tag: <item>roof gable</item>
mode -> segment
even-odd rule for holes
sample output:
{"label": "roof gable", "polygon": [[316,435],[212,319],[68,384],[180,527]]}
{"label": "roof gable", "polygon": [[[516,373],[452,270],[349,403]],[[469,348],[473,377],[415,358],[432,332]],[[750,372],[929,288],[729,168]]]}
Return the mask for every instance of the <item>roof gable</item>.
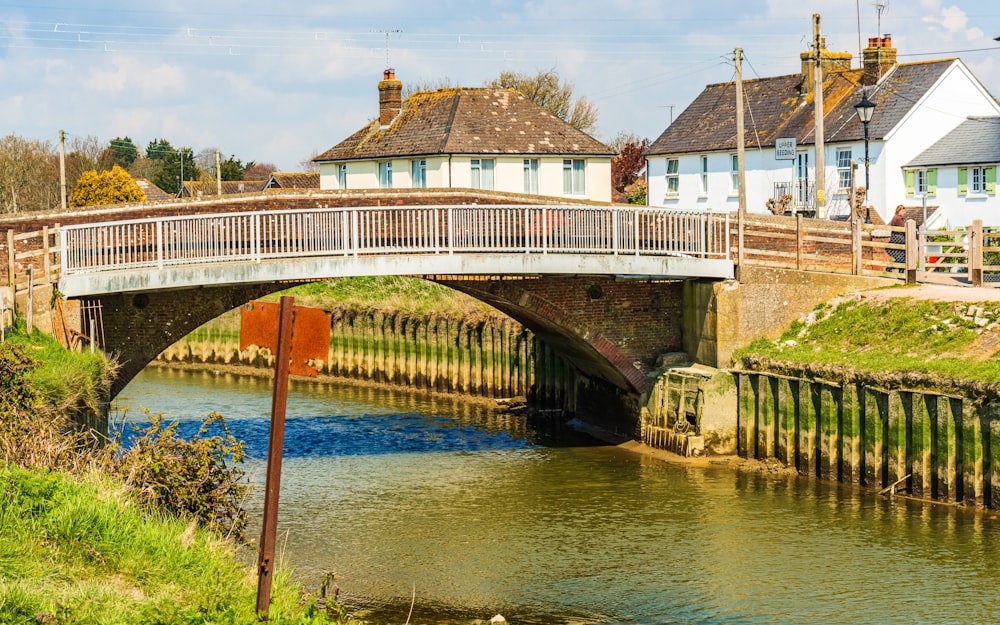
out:
{"label": "roof gable", "polygon": [[400,113],[389,126],[382,127],[376,119],[313,160],[318,161],[356,160],[444,154],[533,154],[614,156],[612,149],[553,115],[516,91],[484,88],[458,88],[414,93],[405,100]]}
{"label": "roof gable", "polygon": [[320,176],[319,172],[273,172],[263,188],[306,189],[320,189]]}
{"label": "roof gable", "polygon": [[[745,81],[745,146],[750,147],[773,147],[777,138],[795,138],[798,144],[815,143],[814,94],[801,92],[802,76],[796,74]],[[659,155],[728,150],[736,150],[736,84],[731,82],[707,86],[647,150],[646,155]],[[869,87],[869,98],[876,103],[878,113],[869,126],[870,138],[883,139],[920,100],[954,62],[950,60],[897,65],[874,87]],[[829,142],[859,141],[863,139],[863,127],[853,107],[862,98],[861,69],[827,73],[823,81],[824,99],[824,141]]]}

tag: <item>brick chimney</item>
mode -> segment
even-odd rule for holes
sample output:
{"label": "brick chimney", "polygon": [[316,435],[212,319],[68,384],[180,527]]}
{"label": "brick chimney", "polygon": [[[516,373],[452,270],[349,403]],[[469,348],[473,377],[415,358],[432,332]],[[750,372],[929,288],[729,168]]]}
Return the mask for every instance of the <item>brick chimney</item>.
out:
{"label": "brick chimney", "polygon": [[[825,37],[820,37],[820,59],[824,80],[828,73],[850,70],[851,66],[852,55],[848,52],[835,52],[827,49]],[[814,72],[815,54],[811,49],[800,53],[803,83],[801,90],[802,94],[812,93],[814,87]]]}
{"label": "brick chimney", "polygon": [[384,71],[384,78],[378,83],[379,97],[379,122],[381,126],[389,126],[401,111],[402,97],[402,84],[400,80],[395,79],[394,68],[389,68]]}
{"label": "brick chimney", "polygon": [[866,86],[874,85],[896,64],[897,50],[892,47],[891,36],[887,34],[883,37],[868,38],[868,46],[863,51],[863,67],[862,84]]}

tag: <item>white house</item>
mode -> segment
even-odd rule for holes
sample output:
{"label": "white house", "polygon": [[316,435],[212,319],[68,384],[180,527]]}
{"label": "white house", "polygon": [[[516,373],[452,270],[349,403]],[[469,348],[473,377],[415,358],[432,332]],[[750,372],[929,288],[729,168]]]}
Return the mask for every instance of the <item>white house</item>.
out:
{"label": "white house", "polygon": [[[876,106],[869,127],[869,199],[877,213],[873,220],[889,221],[897,204],[913,204],[913,198],[907,200],[904,167],[970,116],[997,116],[1000,106],[960,60],[952,59],[896,64],[896,52],[889,37],[869,39],[861,68],[851,69],[851,54],[820,49],[823,70],[825,183],[823,191],[828,216],[849,213],[848,189],[865,185],[864,127],[853,108],[866,95]],[[744,82],[747,211],[766,213],[768,200],[791,194],[795,210],[816,210],[813,52],[801,53],[802,73]],[[682,208],[730,211],[738,209],[735,117],[736,83],[708,85],[647,150],[649,204]],[[794,142],[794,150],[776,150],[776,145],[788,146]],[[852,160],[858,166],[852,179]]]}
{"label": "white house", "polygon": [[415,93],[402,101],[402,85],[388,69],[379,85],[380,106],[378,118],[314,159],[320,169],[320,189],[417,188],[472,188],[604,202],[611,202],[611,162],[613,150],[556,117],[516,91],[479,88],[451,88]]}
{"label": "white house", "polygon": [[997,167],[1000,162],[1000,117],[970,117],[904,166],[905,191],[908,203],[923,202],[940,207],[927,222],[927,228],[942,228],[967,227],[975,220],[982,220],[984,225],[1000,225],[1000,200],[997,193]]}

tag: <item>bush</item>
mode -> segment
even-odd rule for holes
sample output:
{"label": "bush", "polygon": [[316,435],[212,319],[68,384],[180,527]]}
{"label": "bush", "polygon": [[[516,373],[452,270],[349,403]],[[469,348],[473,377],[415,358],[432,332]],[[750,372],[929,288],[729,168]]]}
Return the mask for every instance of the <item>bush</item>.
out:
{"label": "bush", "polygon": [[[120,432],[110,450],[110,462],[114,473],[120,475],[142,503],[175,515],[191,519],[221,535],[230,535],[239,540],[245,540],[246,519],[242,505],[252,488],[240,466],[244,458],[244,445],[231,434],[221,414],[211,413],[202,423],[197,433],[187,440],[178,435],[176,421],[166,426],[162,415],[151,415],[147,412],[150,423],[144,427],[130,424],[133,436],[123,442]],[[220,429],[222,434],[209,436],[209,429]]]}

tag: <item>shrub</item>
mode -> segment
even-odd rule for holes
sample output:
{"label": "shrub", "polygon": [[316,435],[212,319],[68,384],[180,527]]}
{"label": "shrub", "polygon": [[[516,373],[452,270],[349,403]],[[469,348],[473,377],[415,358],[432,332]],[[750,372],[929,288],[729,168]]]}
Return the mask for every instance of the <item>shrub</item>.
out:
{"label": "shrub", "polygon": [[[231,434],[221,414],[211,413],[202,423],[197,433],[189,439],[182,438],[177,432],[178,422],[165,425],[163,415],[151,415],[147,412],[150,423],[146,426],[130,425],[133,435],[123,442],[120,432],[110,450],[110,462],[114,472],[123,478],[140,501],[149,506],[183,517],[190,518],[222,535],[229,535],[243,541],[246,520],[242,505],[252,488],[240,466],[244,458],[244,445]],[[211,429],[220,430],[221,434],[209,435]]]}

